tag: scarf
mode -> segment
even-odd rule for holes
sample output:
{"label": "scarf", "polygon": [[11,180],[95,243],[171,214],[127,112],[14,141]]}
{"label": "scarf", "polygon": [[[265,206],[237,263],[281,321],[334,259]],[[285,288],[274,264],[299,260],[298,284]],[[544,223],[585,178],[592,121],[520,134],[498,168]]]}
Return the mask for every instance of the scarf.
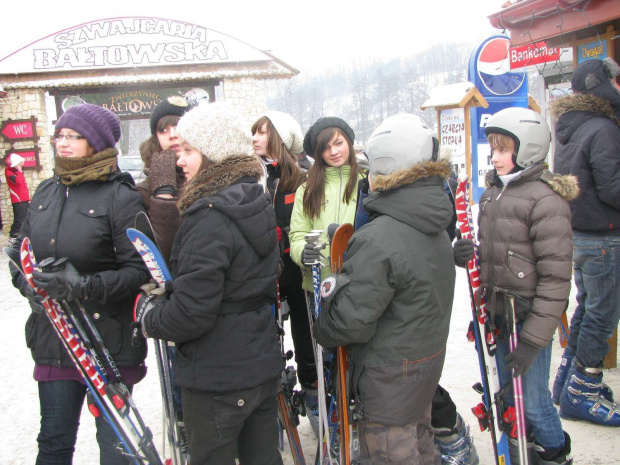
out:
{"label": "scarf", "polygon": [[118,151],[116,148],[108,148],[89,157],[79,157],[79,158],[55,156],[55,167],[54,172],[60,179],[63,185],[71,186],[90,181],[106,181],[108,175],[118,171],[117,159]]}

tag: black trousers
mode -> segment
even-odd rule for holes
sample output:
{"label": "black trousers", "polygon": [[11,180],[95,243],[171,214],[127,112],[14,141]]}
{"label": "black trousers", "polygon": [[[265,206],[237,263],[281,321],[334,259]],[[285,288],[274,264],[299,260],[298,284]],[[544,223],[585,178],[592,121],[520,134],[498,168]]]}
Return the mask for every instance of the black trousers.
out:
{"label": "black trousers", "polygon": [[185,423],[192,463],[204,465],[234,465],[237,457],[242,465],[282,465],[282,460],[278,448],[277,404],[276,395],[280,379],[276,378],[251,389],[237,392],[217,393],[182,388],[182,399]]}
{"label": "black trousers", "polygon": [[14,238],[18,237],[20,232],[21,226],[26,215],[29,205],[30,201],[25,201],[12,204],[13,209],[14,217],[13,223],[10,229],[10,237]]}

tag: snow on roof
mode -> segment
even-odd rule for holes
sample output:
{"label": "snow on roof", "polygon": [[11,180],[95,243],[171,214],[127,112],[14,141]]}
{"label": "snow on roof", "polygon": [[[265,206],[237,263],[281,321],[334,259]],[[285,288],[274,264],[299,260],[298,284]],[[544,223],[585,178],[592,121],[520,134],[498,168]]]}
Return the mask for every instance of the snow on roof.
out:
{"label": "snow on roof", "polygon": [[0,87],[0,98],[5,97],[6,95],[6,93],[3,88],[1,84]]}
{"label": "snow on roof", "polygon": [[475,87],[473,83],[469,82],[462,82],[458,83],[439,86],[432,89],[427,99],[420,108],[424,109],[432,107],[463,107],[473,98],[475,101],[473,106],[488,106],[486,101]]}
{"label": "snow on roof", "polygon": [[134,74],[114,75],[91,75],[72,78],[66,77],[62,78],[16,82],[5,82],[1,84],[5,89],[44,88],[52,88],[98,86],[118,84],[127,84],[186,81],[244,77],[276,78],[281,77],[290,77],[297,73],[287,67],[272,61],[267,68],[230,69],[225,67],[207,70],[186,71],[171,73]]}

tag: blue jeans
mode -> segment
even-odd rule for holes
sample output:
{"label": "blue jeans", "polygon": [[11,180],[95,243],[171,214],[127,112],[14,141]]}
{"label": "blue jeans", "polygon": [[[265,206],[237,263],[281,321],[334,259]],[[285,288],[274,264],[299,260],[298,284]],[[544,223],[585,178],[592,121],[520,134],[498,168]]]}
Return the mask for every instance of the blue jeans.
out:
{"label": "blue jeans", "polygon": [[[75,447],[81,411],[87,390],[86,386],[77,381],[69,380],[61,381],[38,382],[40,403],[41,423],[41,428],[37,439],[39,447],[36,465],[48,464],[71,464]],[[100,449],[100,464],[124,465],[130,463],[130,459],[118,451],[119,440],[114,432],[102,415],[95,419],[97,430],[96,438]]]}
{"label": "blue jeans", "polygon": [[[549,390],[549,381],[552,344],[550,343],[547,347],[541,350],[531,366],[522,378],[524,405],[527,427],[531,426],[536,442],[547,449],[564,447],[564,434],[558,413],[551,399],[551,394]],[[510,352],[508,336],[497,341],[497,349],[496,353],[498,369],[501,384],[505,385],[512,381],[511,373],[505,370],[505,357]],[[507,404],[514,405],[512,388],[507,393],[506,398]],[[518,324],[516,329],[520,332],[522,324]]]}
{"label": "blue jeans", "polygon": [[609,350],[608,340],[617,326],[620,318],[620,236],[597,236],[574,231],[574,250],[573,257],[575,282],[577,289],[577,307],[571,320],[569,342],[579,360],[587,367],[599,367]]}

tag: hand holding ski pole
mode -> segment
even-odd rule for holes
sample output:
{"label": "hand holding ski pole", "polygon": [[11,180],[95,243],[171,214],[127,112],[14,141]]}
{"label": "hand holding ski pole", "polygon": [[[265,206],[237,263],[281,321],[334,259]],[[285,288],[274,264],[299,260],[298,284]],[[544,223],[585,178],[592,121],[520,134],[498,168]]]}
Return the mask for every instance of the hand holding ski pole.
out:
{"label": "hand holding ski pole", "polygon": [[533,346],[522,340],[520,340],[513,352],[509,353],[505,358],[507,371],[511,371],[514,379],[523,375],[527,372],[541,350]]}
{"label": "hand holding ski pole", "polygon": [[302,252],[302,263],[307,266],[311,266],[321,264],[321,258],[326,258],[321,254],[321,250],[325,248],[328,244],[321,242],[321,236],[324,231],[312,231],[306,235],[305,238],[307,242]]}

